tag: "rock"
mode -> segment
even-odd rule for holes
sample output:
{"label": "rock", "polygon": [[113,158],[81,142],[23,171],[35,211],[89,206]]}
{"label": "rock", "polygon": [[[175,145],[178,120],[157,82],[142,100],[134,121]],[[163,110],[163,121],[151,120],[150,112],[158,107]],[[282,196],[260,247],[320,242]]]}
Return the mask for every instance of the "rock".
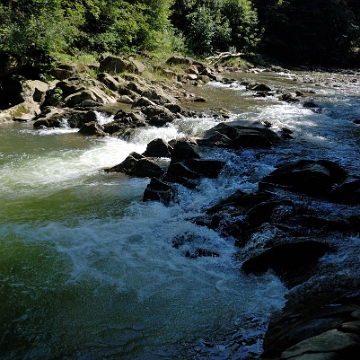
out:
{"label": "rock", "polygon": [[[224,162],[217,160],[206,160],[195,158],[189,158],[182,161],[172,161],[169,166],[166,174],[164,180],[168,182],[173,182],[181,184],[186,187],[190,188],[194,188],[198,185],[200,180],[202,177],[215,178],[218,176],[221,170],[224,165]],[[175,147],[173,151],[175,151]]]}
{"label": "rock", "polygon": [[243,263],[242,268],[246,273],[261,273],[265,272],[269,269],[273,269],[284,281],[290,280],[303,271],[304,267],[308,267],[325,254],[325,253],[329,248],[327,244],[311,240],[303,241],[279,244],[270,249],[266,250],[261,254],[248,260]]}
{"label": "rock", "polygon": [[95,121],[93,121],[83,124],[79,130],[79,133],[86,135],[92,135],[103,136],[108,135],[104,132],[104,128],[99,124]]}
{"label": "rock", "polygon": [[187,168],[185,164],[181,162],[172,162],[169,166],[166,174],[164,178],[165,181],[173,183],[177,183],[182,185],[191,189],[195,188],[198,185],[201,178],[200,174]]}
{"label": "rock", "polygon": [[66,106],[71,107],[77,106],[86,101],[92,101],[103,105],[116,102],[115,96],[111,92],[103,83],[88,76],[80,76],[78,77],[70,78],[63,81],[57,82],[56,88],[61,89],[63,98]]}
{"label": "rock", "polygon": [[169,205],[171,201],[174,201],[176,193],[174,188],[170,185],[167,183],[156,178],[152,178],[151,181],[146,188],[144,194],[143,201],[158,201],[164,204],[165,205]]}
{"label": "rock", "polygon": [[[48,84],[45,83],[38,80],[25,80],[21,78],[17,79],[14,77],[9,84],[8,92],[12,92],[1,101],[7,102],[9,105],[7,108],[0,112],[0,122],[13,121],[13,120],[26,122],[31,120],[39,114],[41,113],[41,107],[45,100],[45,94],[48,88]],[[3,86],[6,86],[5,82]],[[9,104],[14,104],[13,106]]]}
{"label": "rock", "polygon": [[90,88],[92,89],[83,90],[76,93],[72,94],[65,98],[65,106],[69,107],[80,106],[82,105],[80,104],[86,104],[86,102],[93,102],[99,105],[97,105],[97,106],[106,104],[112,102],[116,101],[108,96],[99,89],[94,88]]}
{"label": "rock", "polygon": [[175,114],[181,113],[185,113],[185,111],[180,105],[173,103],[167,103],[163,105],[165,106],[164,107],[166,108],[170,111]]}
{"label": "rock", "polygon": [[360,204],[360,177],[356,176],[348,176],[347,178],[332,191],[331,190],[330,196],[331,200],[338,203],[353,204]]}
{"label": "rock", "polygon": [[303,107],[311,109],[315,109],[319,107],[319,105],[314,102],[316,101],[312,100],[308,100],[303,103]]}
{"label": "rock", "polygon": [[113,77],[110,75],[106,73],[102,73],[98,75],[99,82],[100,81],[107,86],[110,90],[117,91],[118,91],[120,85],[118,81]]}
{"label": "rock", "polygon": [[310,354],[327,353],[332,352],[338,355],[338,358],[350,360],[353,359],[357,359],[360,351],[360,338],[358,335],[351,333],[345,333],[335,329],[331,329],[319,335],[306,339],[284,351],[281,355],[281,359],[295,359],[306,354]]}
{"label": "rock", "polygon": [[121,73],[126,71],[131,72],[135,71],[136,67],[133,63],[120,57],[114,56],[107,56],[100,61],[100,66],[99,70],[102,72],[117,73]]}
{"label": "rock", "polygon": [[138,108],[150,106],[156,106],[156,104],[152,101],[146,97],[141,96],[133,102],[132,107],[135,108],[137,107]]}
{"label": "rock", "polygon": [[225,164],[225,162],[218,160],[191,158],[184,160],[184,165],[189,169],[199,174],[204,177],[211,178],[215,178],[219,175],[221,170]]}
{"label": "rock", "polygon": [[[316,294],[311,289],[302,291],[312,292],[312,296],[308,297],[307,300],[299,299],[300,303],[296,306],[287,304],[282,315],[278,315],[270,321],[269,327],[264,340],[264,350],[262,358],[271,359],[287,359],[290,354],[292,355],[291,359],[310,359],[318,354],[320,359],[324,359],[319,355],[333,354],[330,358],[339,360],[346,359],[357,359],[358,351],[351,352],[345,355],[343,345],[359,346],[360,342],[358,335],[360,329],[359,320],[357,317],[360,311],[359,301],[360,299],[358,290],[349,292],[336,298],[334,291],[337,285],[331,279],[329,289]],[[308,349],[308,354],[302,354],[302,350],[311,345],[312,349]],[[295,292],[291,296],[298,298],[299,294]],[[346,337],[345,334],[354,334],[355,337]],[[327,341],[335,342],[330,345]],[[316,284],[315,288],[320,285]]]}
{"label": "rock", "polygon": [[311,160],[300,160],[298,161],[281,166],[267,176],[263,178],[259,184],[259,190],[262,190],[273,187],[278,187],[294,191],[302,192],[314,196],[323,196],[329,194],[332,188],[340,179],[346,173],[336,164],[326,160],[313,161]]}
{"label": "rock", "polygon": [[120,95],[117,100],[119,102],[127,104],[133,104],[134,102],[134,100],[130,97],[127,95]]}
{"label": "rock", "polygon": [[134,67],[134,72],[140,74],[141,74],[146,70],[146,66],[144,64],[137,60],[131,57],[130,59],[135,68]]}
{"label": "rock", "polygon": [[171,96],[166,94],[159,88],[152,87],[152,88],[145,89],[142,93],[142,96],[146,97],[152,101],[159,105],[164,105],[168,103],[173,103],[175,102],[175,98]]}
{"label": "rock", "polygon": [[166,141],[160,138],[157,138],[149,143],[144,153],[143,152],[143,156],[150,157],[171,157],[171,153],[173,149]]}
{"label": "rock", "polygon": [[242,123],[236,121],[232,122],[221,123],[206,132],[203,138],[198,140],[199,145],[224,147],[228,148],[237,149],[244,147],[264,148],[268,148],[280,141],[280,138],[277,134],[260,123],[255,123],[245,127]]}
{"label": "rock", "polygon": [[280,100],[282,100],[288,102],[297,102],[300,100],[297,97],[296,93],[285,93],[280,96]]}
{"label": "rock", "polygon": [[172,65],[192,65],[194,61],[193,59],[187,57],[177,56],[171,56],[166,62],[167,64]]}
{"label": "rock", "polygon": [[169,110],[166,108],[162,106],[156,105],[152,105],[144,107],[141,108],[141,112],[145,114],[150,125],[161,127],[162,126],[169,122],[171,122],[176,118],[174,114]]}
{"label": "rock", "polygon": [[109,169],[104,170],[107,172],[120,172],[130,176],[139,177],[143,178],[144,177],[160,177],[163,173],[163,169],[157,164],[153,161],[140,154],[133,152],[121,163]]}
{"label": "rock", "polygon": [[178,140],[173,147],[172,154],[171,158],[172,162],[177,162],[189,159],[198,159],[201,157],[200,156],[195,149],[193,145],[189,142],[185,140]]}
{"label": "rock", "polygon": [[51,69],[48,73],[56,79],[60,80],[64,80],[69,78],[73,76],[74,75],[74,71],[66,69],[58,68],[53,68],[55,69]]}
{"label": "rock", "polygon": [[265,84],[254,84],[254,85],[248,88],[250,90],[260,92],[267,92],[272,91],[272,88]]}

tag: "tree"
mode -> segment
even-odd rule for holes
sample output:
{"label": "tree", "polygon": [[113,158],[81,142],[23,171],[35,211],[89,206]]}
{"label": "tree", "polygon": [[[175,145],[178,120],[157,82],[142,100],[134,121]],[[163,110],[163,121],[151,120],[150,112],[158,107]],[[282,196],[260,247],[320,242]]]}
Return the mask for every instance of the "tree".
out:
{"label": "tree", "polygon": [[256,0],[255,4],[259,6],[260,21],[266,30],[262,41],[263,49],[270,55],[294,63],[325,64],[345,64],[351,56],[353,47],[359,40],[359,24],[356,19],[356,15],[349,5],[350,1],[342,0],[268,0],[261,4]]}

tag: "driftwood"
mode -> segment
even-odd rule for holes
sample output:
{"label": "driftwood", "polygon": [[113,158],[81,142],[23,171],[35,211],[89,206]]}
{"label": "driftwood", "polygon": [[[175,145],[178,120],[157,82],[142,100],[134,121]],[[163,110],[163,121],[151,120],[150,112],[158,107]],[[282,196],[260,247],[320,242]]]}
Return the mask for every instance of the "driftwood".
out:
{"label": "driftwood", "polygon": [[228,52],[220,52],[222,53],[217,53],[217,55],[215,56],[211,56],[205,59],[208,60],[210,65],[214,65],[221,61],[222,60],[229,60],[227,59],[237,58],[241,57],[245,55],[244,53],[236,53],[236,54]]}

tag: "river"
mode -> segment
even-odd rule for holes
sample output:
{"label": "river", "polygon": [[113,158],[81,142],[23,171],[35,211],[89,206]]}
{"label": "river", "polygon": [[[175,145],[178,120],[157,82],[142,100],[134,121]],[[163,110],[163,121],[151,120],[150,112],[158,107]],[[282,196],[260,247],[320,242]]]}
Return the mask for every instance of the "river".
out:
{"label": "river", "polygon": [[[189,190],[179,186],[179,202],[168,207],[156,202],[143,202],[142,197],[149,180],[105,173],[102,169],[119,164],[132,151],[143,152],[148,142],[159,137],[169,140],[187,135],[198,136],[221,121],[211,116],[178,119],[166,127],[140,130],[128,141],[107,137],[103,138],[87,137],[66,126],[60,129],[34,130],[31,123],[4,123],[0,128],[0,358],[9,360],[22,359],[240,359],[261,353],[261,334],[265,332],[268,318],[284,306],[288,290],[271,271],[259,277],[243,275],[232,239],[222,238],[214,231],[194,224],[188,219],[201,214],[218,200],[240,189],[249,192],[256,191],[259,180],[272,171],[277,163],[303,158],[326,158],[337,162],[353,172],[359,173],[360,157],[358,151],[360,128],[353,121],[360,118],[360,89],[358,83],[345,87],[318,86],[312,83],[295,84],[291,74],[269,74],[250,75],[277,88],[293,86],[301,90],[314,90],[314,97],[321,111],[316,111],[303,107],[301,102],[291,104],[278,100],[278,95],[255,99],[241,84],[245,74],[231,74],[235,81],[227,84],[213,82],[192,91],[211,100],[204,106],[231,110],[230,120],[269,121],[276,132],[285,127],[293,131],[293,139],[273,150],[244,149],[240,151],[212,150],[202,155],[226,160],[226,165],[218,179],[204,179],[197,189]],[[184,234],[194,235],[195,240],[220,253],[219,257],[186,258],[184,252],[199,244],[190,243],[177,250],[173,245],[173,238]],[[103,123],[112,120],[99,113],[98,120]]]}

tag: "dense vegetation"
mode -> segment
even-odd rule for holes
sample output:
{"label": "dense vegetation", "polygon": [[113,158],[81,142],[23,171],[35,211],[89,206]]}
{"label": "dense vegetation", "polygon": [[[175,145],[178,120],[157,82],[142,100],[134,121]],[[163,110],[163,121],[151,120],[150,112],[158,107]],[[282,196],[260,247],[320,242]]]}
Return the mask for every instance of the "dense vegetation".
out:
{"label": "dense vegetation", "polygon": [[87,53],[100,54],[106,52],[118,54],[143,50],[167,52],[173,51],[202,56],[218,51],[233,51],[250,53],[259,51],[281,60],[294,63],[354,65],[360,44],[360,11],[359,0],[104,0],[2,0],[0,6],[0,55],[19,59],[44,60],[48,54],[74,54]]}

